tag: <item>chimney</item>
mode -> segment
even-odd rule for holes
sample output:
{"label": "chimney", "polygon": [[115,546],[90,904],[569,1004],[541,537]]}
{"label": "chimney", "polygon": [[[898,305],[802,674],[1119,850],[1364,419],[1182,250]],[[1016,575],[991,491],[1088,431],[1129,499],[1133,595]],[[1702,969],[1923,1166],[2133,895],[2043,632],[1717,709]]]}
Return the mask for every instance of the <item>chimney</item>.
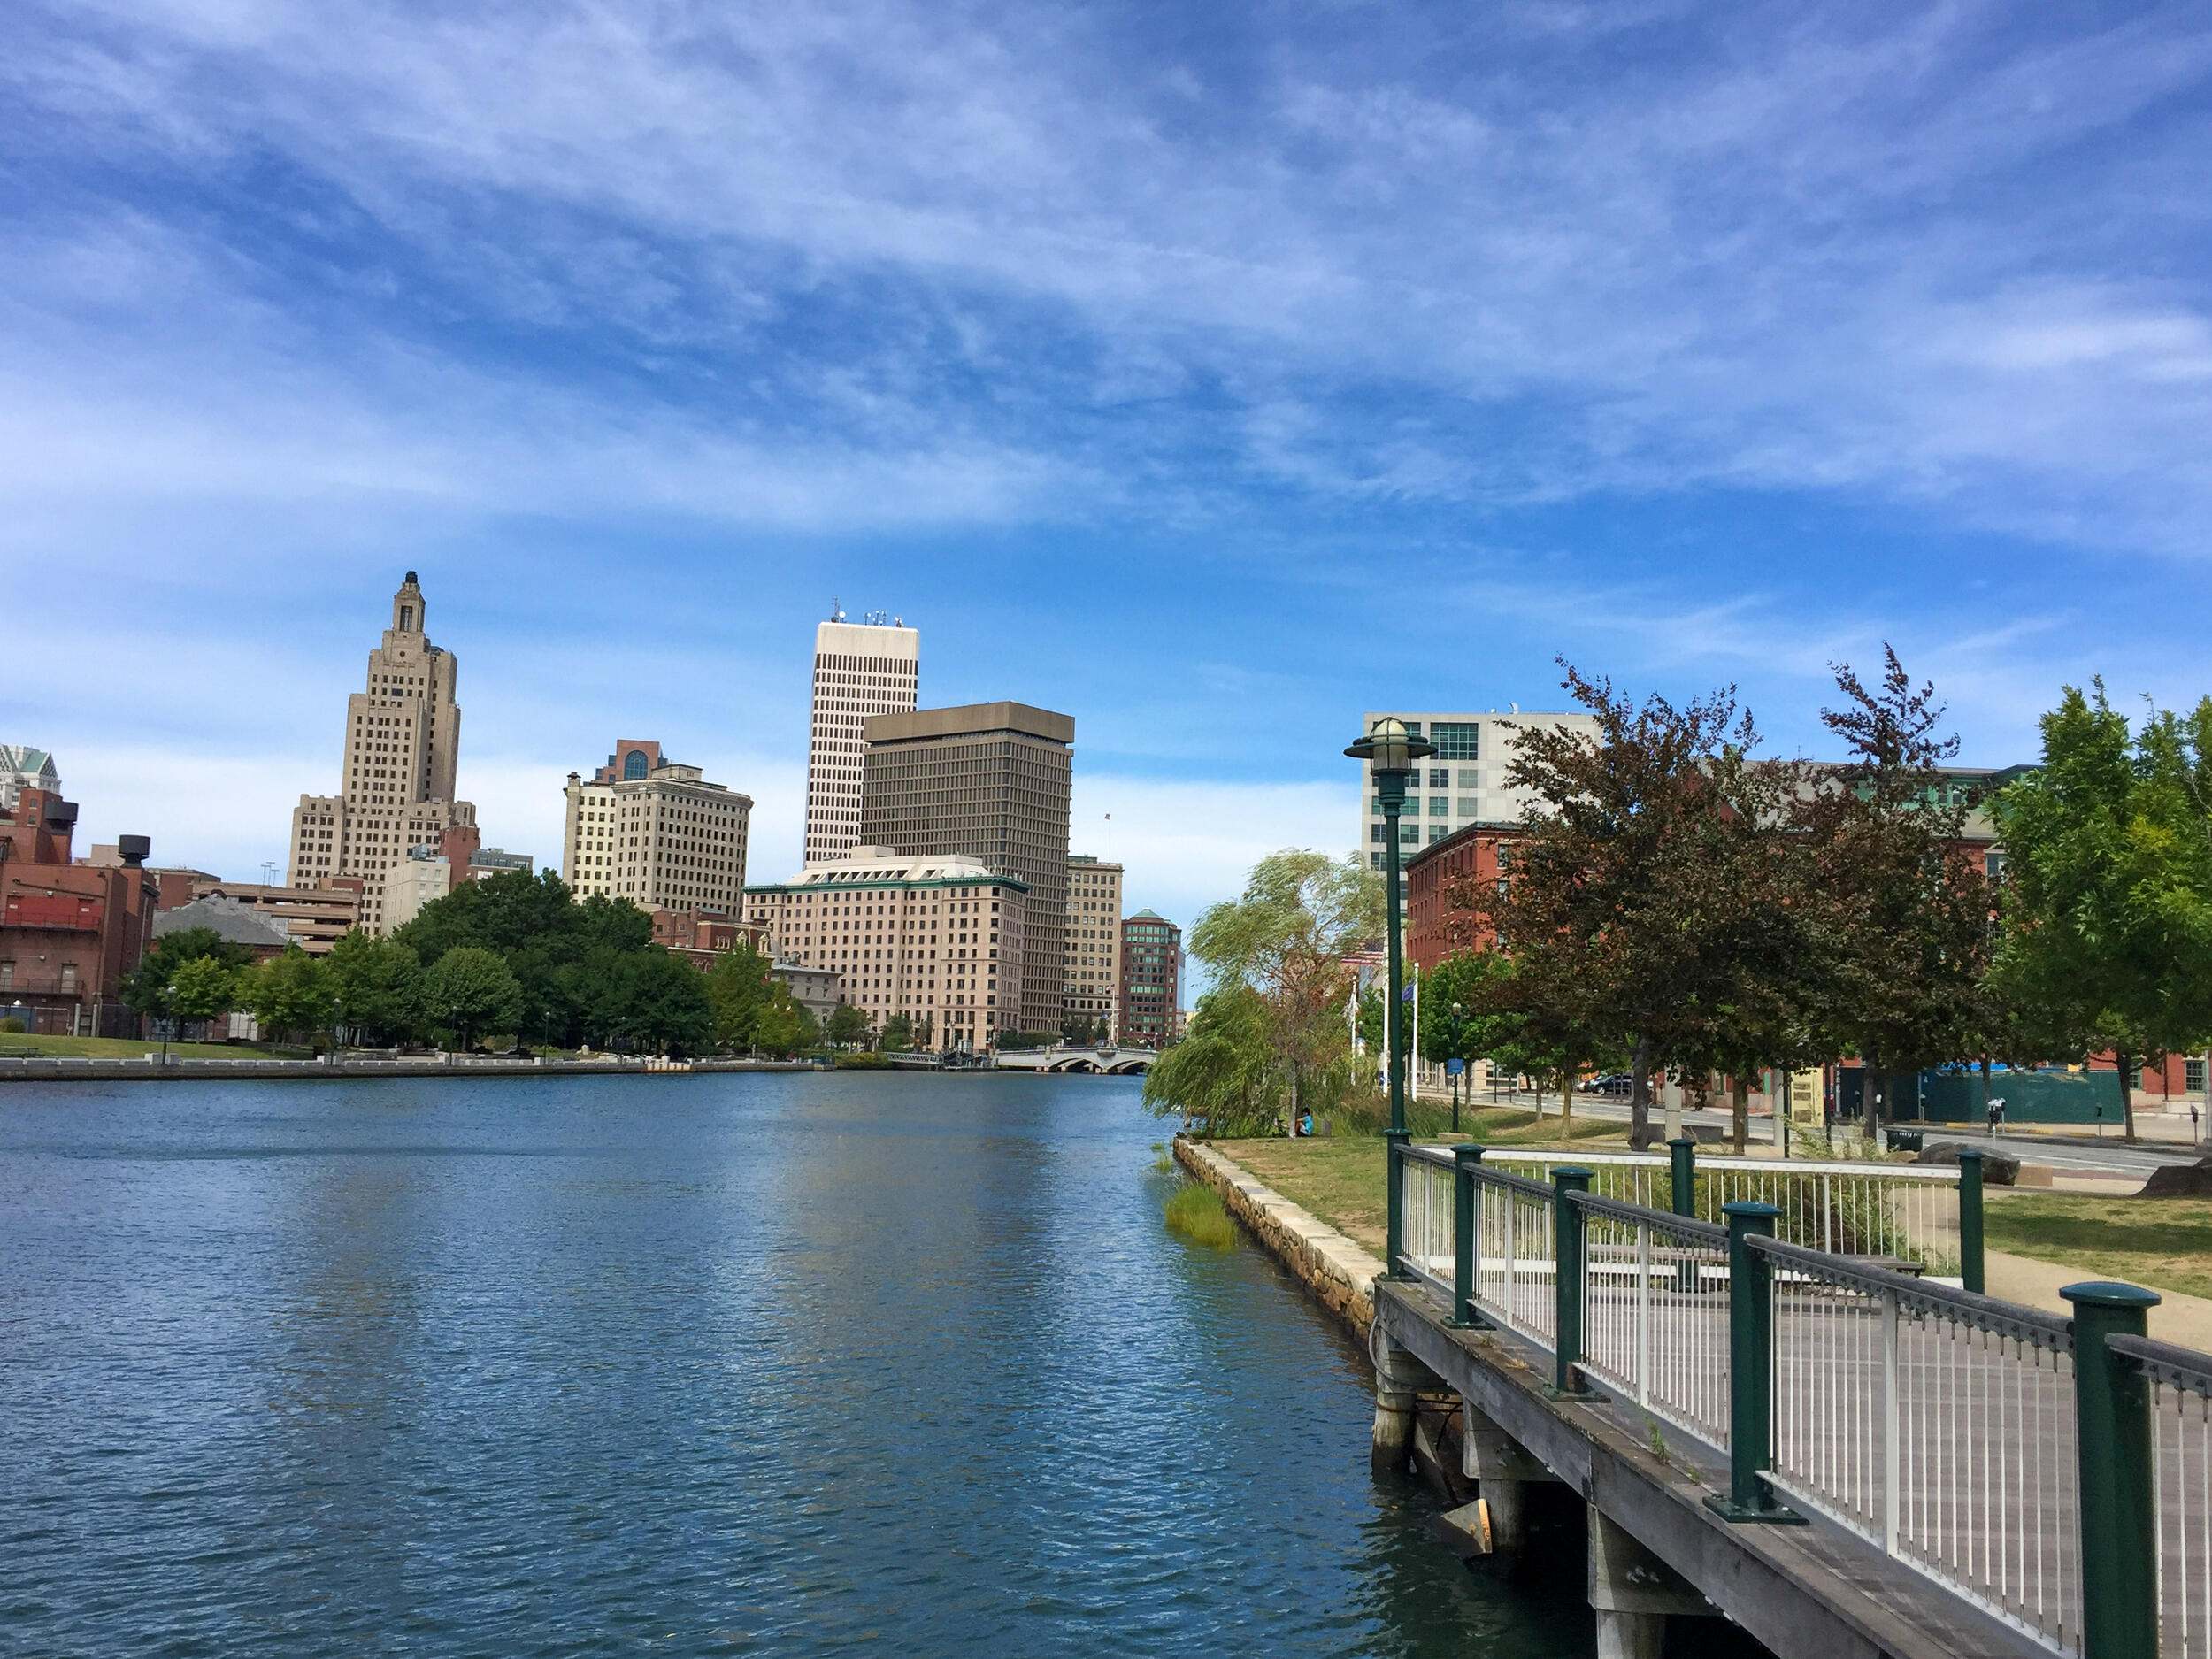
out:
{"label": "chimney", "polygon": [[150,850],[150,838],[142,834],[123,834],[119,837],[117,847],[119,858],[122,865],[127,868],[142,868]]}

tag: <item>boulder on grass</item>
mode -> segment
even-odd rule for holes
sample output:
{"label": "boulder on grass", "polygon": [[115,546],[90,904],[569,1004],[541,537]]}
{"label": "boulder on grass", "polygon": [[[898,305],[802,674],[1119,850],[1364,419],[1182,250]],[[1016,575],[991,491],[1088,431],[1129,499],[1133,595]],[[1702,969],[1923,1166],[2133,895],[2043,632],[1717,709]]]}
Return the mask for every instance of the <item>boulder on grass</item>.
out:
{"label": "boulder on grass", "polygon": [[2206,1157],[2190,1164],[2165,1166],[2155,1170],[2136,1196],[2143,1198],[2212,1198],[2212,1157]]}
{"label": "boulder on grass", "polygon": [[[1985,1185],[2009,1187],[2017,1184],[2020,1168],[2020,1159],[1984,1148],[1981,1158]],[[1918,1164],[1955,1165],[1961,1163],[1960,1153],[1966,1148],[1963,1143],[1954,1141],[1938,1141],[1924,1146],[1915,1160]]]}

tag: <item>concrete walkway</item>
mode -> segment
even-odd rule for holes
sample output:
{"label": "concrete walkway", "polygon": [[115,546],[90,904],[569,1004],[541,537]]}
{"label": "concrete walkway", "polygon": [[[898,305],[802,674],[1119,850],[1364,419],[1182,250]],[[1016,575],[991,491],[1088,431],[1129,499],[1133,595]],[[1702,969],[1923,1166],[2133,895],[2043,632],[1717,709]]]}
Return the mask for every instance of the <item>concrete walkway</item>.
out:
{"label": "concrete walkway", "polygon": [[[2094,1278],[2085,1271],[1989,1248],[1985,1255],[1986,1293],[1993,1296],[2071,1316],[2071,1307],[2058,1294],[2062,1287]],[[2150,1314],[2149,1334],[2156,1340],[2212,1352],[2212,1300],[2161,1289],[2162,1303]]]}

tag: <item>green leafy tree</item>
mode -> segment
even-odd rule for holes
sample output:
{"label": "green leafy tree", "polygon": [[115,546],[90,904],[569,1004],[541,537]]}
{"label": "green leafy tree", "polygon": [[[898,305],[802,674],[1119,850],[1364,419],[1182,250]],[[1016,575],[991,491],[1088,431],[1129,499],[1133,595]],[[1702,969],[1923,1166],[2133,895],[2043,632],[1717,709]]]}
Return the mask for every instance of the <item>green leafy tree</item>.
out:
{"label": "green leafy tree", "polygon": [[295,946],[249,970],[242,971],[240,1000],[250,1010],[264,1031],[273,1035],[289,1033],[310,1035],[328,1026],[335,1014],[337,1000],[330,972],[325,963]]}
{"label": "green leafy tree", "polygon": [[496,952],[481,947],[462,945],[447,950],[423,975],[422,1004],[426,1017],[434,1025],[453,1034],[458,1048],[467,1049],[474,1034],[488,1030],[511,1030],[519,1022],[523,1005],[523,991],[512,971]]}
{"label": "green leafy tree", "polygon": [[213,929],[196,927],[175,931],[157,938],[134,970],[124,977],[119,993],[122,1001],[136,1012],[157,1018],[180,1012],[172,1006],[171,994],[174,974],[186,962],[209,960],[228,968],[243,968],[253,961],[253,952],[245,946],[225,941]]}
{"label": "green leafy tree", "polygon": [[627,979],[618,963],[652,949],[650,917],[633,904],[595,895],[578,903],[568,887],[551,871],[536,873],[505,872],[481,880],[466,882],[424,909],[394,935],[429,963],[462,946],[492,950],[505,961],[523,994],[518,1030],[524,1041],[569,1047],[582,1041],[606,1042],[623,1021],[622,994],[611,979]]}
{"label": "green leafy tree", "polygon": [[880,1036],[879,1047],[884,1053],[902,1053],[910,1051],[914,1047],[913,1021],[905,1012],[892,1014],[887,1020]]}
{"label": "green leafy tree", "polygon": [[1231,981],[1201,997],[1183,1041],[1163,1052],[1146,1075],[1143,1099],[1159,1115],[1180,1114],[1205,1134],[1227,1138],[1271,1133],[1286,1101],[1289,1074],[1275,1048],[1275,1021],[1264,997],[1250,985]]}
{"label": "green leafy tree", "polygon": [[414,1039],[421,1028],[421,965],[414,951],[397,938],[373,938],[355,928],[336,941],[326,962],[337,1023],[350,1031],[357,1041],[398,1043]]}
{"label": "green leafy tree", "polygon": [[713,1007],[701,972],[660,947],[616,956],[613,973],[618,997],[615,1025],[618,1046],[639,1052],[664,1054],[680,1059],[705,1051],[713,1035]]}
{"label": "green leafy tree", "polygon": [[776,985],[756,1022],[754,1041],[760,1052],[781,1057],[790,1057],[813,1048],[822,1039],[821,1029],[810,1010],[791,995],[787,987]]}
{"label": "green leafy tree", "polygon": [[871,1027],[866,1014],[856,1005],[848,1002],[839,1004],[830,1016],[825,1033],[829,1043],[841,1048],[853,1046],[866,1041],[871,1033]]}
{"label": "green leafy tree", "polygon": [[2059,707],[2042,718],[2042,766],[2008,787],[1993,803],[2005,855],[2004,933],[1993,979],[2024,1025],[2050,1046],[2046,1057],[2074,1058],[2110,1048],[2118,1064],[2126,1135],[2135,1138],[2133,1074],[2141,1064],[2212,1044],[2212,699],[2202,700],[2186,718],[2154,710],[2134,732],[2097,681],[2087,694],[2068,686]]}
{"label": "green leafy tree", "polygon": [[245,970],[228,964],[213,956],[197,956],[178,964],[168,980],[167,1012],[181,1019],[207,1019],[227,1011],[239,1004],[242,977]]}
{"label": "green leafy tree", "polygon": [[1807,1020],[1830,1050],[1855,1051],[1867,1069],[1866,1128],[1870,1137],[1880,1123],[1879,1094],[1923,1069],[1985,1051],[1985,979],[1991,953],[1991,898],[1980,862],[1962,839],[1973,797],[1950,773],[1958,739],[1941,731],[1946,711],[1929,683],[1913,684],[1893,650],[1886,646],[1881,680],[1870,687],[1847,664],[1835,668],[1841,704],[1822,711],[1822,722],[1846,745],[1849,758],[1815,775],[1793,802],[1793,826],[1809,861],[1799,913],[1816,1006]]}
{"label": "green leafy tree", "polygon": [[1679,707],[1656,695],[1638,704],[1604,679],[1589,680],[1563,661],[1566,690],[1595,718],[1595,733],[1531,726],[1519,730],[1509,778],[1530,800],[1512,841],[1510,874],[1499,889],[1471,894],[1466,902],[1515,956],[1516,985],[1496,1010],[1545,1016],[1544,1048],[1571,1065],[1564,1048],[1630,1055],[1632,1144],[1643,1147],[1656,1139],[1650,1120],[1652,1076],[1701,1057],[1709,1048],[1730,966],[1727,932],[1711,926],[1696,856],[1710,845],[1714,818],[1746,808],[1746,780],[1758,733],[1729,687]]}
{"label": "green leafy tree", "polygon": [[758,1023],[776,988],[770,960],[752,947],[749,940],[716,957],[703,976],[713,1017],[713,1041],[726,1049],[749,1048],[757,1045]]}

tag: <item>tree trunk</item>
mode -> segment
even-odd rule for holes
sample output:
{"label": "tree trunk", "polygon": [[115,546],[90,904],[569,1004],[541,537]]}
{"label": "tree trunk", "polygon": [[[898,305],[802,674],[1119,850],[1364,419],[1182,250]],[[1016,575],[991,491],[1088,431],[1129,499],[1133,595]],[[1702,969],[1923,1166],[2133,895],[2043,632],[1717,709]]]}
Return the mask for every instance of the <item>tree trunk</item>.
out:
{"label": "tree trunk", "polygon": [[1862,1124],[1865,1139],[1870,1148],[1877,1141],[1881,1122],[1880,1102],[1885,1077],[1875,1056],[1870,1053],[1862,1059],[1865,1075],[1862,1095]]}
{"label": "tree trunk", "polygon": [[[1978,1062],[1980,1106],[1985,1126],[1990,1125],[1990,1086],[1992,1064],[1988,1056],[1983,1056]],[[1993,1135],[1994,1131],[1993,1126],[1989,1132]]]}
{"label": "tree trunk", "polygon": [[1749,1087],[1747,1079],[1742,1074],[1732,1078],[1733,1152],[1738,1156],[1747,1156],[1748,1141],[1748,1102]]}
{"label": "tree trunk", "polygon": [[1632,1052],[1630,1133],[1629,1139],[1632,1148],[1642,1149],[1651,1144],[1649,1077],[1653,1044],[1648,1035],[1639,1035]]}
{"label": "tree trunk", "polygon": [[2123,1051],[2116,1053],[2123,1113],[2124,1139],[2131,1142],[2137,1139],[2132,1085],[2136,1068],[2133,1056]]}
{"label": "tree trunk", "polygon": [[1562,1068],[1562,1140],[1566,1140],[1568,1127],[1571,1122],[1573,1094],[1574,1073],[1571,1068]]}

